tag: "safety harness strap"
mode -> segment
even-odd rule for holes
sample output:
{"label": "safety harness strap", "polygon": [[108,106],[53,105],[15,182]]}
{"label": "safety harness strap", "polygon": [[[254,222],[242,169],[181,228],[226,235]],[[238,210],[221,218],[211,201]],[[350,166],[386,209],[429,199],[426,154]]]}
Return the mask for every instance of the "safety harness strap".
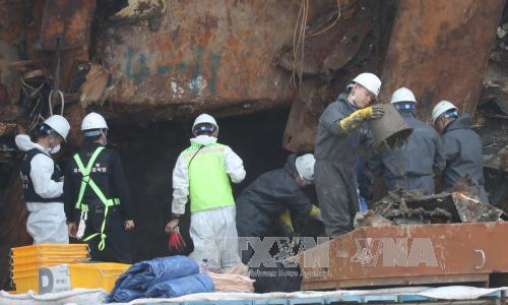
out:
{"label": "safety harness strap", "polygon": [[82,180],[80,190],[76,204],[76,208],[83,211],[88,212],[88,205],[82,202],[86,189],[89,185],[105,207],[104,216],[101,226],[100,233],[93,234],[83,239],[84,243],[100,235],[100,241],[97,248],[102,252],[105,248],[106,235],[105,232],[107,216],[109,211],[109,207],[121,204],[119,198],[108,199],[90,176],[93,166],[100,153],[105,149],[101,146],[96,149],[92,155],[86,167],[84,165],[78,153],[73,157],[82,175]]}
{"label": "safety harness strap", "polygon": [[101,225],[100,233],[95,233],[83,239],[84,242],[87,242],[92,239],[98,236],[100,237],[100,241],[98,244],[98,250],[102,252],[105,248],[107,235],[105,233],[106,224],[106,220],[108,215],[109,208],[107,205],[105,208],[103,221]]}
{"label": "safety harness strap", "polygon": [[[90,174],[93,166],[100,153],[103,151],[104,147],[101,146],[96,149],[92,155],[86,167],[86,169],[78,153],[73,156],[78,168],[82,175],[82,180],[80,189],[78,197],[76,204],[76,208],[82,210],[82,200],[84,196],[87,186],[89,185],[99,198],[106,207],[107,205],[107,200],[103,193],[97,186],[94,181],[90,178]],[[88,210],[88,208],[85,209]]]}

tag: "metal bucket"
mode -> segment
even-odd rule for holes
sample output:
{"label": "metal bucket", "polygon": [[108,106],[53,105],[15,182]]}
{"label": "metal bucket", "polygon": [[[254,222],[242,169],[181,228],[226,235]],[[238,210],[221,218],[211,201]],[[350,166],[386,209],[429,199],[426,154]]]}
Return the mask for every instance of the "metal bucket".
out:
{"label": "metal bucket", "polygon": [[383,104],[383,106],[385,113],[382,118],[371,120],[370,123],[372,129],[374,140],[374,147],[378,152],[386,149],[397,149],[403,145],[411,134],[413,130],[405,121],[392,104]]}

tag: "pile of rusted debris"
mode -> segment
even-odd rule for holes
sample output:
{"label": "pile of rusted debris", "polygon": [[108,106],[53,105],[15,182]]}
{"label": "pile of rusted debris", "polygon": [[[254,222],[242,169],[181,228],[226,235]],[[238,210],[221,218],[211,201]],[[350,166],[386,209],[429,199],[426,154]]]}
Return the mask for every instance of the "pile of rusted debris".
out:
{"label": "pile of rusted debris", "polygon": [[380,227],[378,226],[421,224],[452,223],[490,222],[503,221],[507,215],[500,209],[487,203],[480,202],[475,194],[467,192],[442,193],[433,195],[425,195],[418,191],[407,191],[400,188],[390,192],[374,205],[373,209],[360,212],[355,216],[355,227],[371,226]]}
{"label": "pile of rusted debris", "polygon": [[[508,95],[504,93],[507,87],[494,86],[493,85],[484,90],[480,100],[476,114],[474,126],[475,130],[479,133],[482,139],[485,176],[485,185],[489,194],[489,201],[494,205],[506,211],[508,207],[508,190],[505,186],[508,181]],[[508,69],[508,64],[504,70]],[[507,83],[502,86],[508,85]]]}

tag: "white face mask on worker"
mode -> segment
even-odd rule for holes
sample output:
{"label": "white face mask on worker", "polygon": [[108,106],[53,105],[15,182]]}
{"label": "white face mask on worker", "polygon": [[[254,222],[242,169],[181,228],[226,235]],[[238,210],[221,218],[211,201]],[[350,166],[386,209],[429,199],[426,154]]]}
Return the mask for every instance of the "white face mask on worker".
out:
{"label": "white face mask on worker", "polygon": [[46,151],[50,154],[54,154],[58,153],[61,149],[61,145],[59,144],[51,148],[47,148]]}

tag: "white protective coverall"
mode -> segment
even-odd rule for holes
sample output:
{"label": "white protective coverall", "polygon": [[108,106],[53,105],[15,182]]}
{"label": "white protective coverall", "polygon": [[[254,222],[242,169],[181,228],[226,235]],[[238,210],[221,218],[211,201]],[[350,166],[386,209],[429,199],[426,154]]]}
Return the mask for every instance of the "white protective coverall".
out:
{"label": "white protective coverall", "polygon": [[[54,243],[69,244],[69,239],[63,202],[26,202],[27,210],[30,212],[27,220],[27,230],[34,240],[34,244],[41,244]],[[36,193],[43,198],[54,198],[62,195],[63,191],[63,181],[56,182],[51,179],[54,171],[54,161],[46,150],[40,145],[31,141],[29,135],[18,135],[15,139],[17,147],[22,151],[27,151],[35,148],[40,150],[43,154],[37,154],[30,162],[31,167],[30,176]]]}
{"label": "white protective coverall", "polygon": [[[210,262],[214,262],[222,268],[227,269],[241,262],[238,252],[238,236],[236,226],[236,206],[227,206],[225,207],[215,208],[196,212],[191,215],[190,235],[194,244],[194,251],[189,255],[200,264],[205,258]],[[189,192],[189,178],[187,164],[181,154],[176,163],[173,173],[173,191],[172,213],[177,215],[181,215],[185,213],[185,206],[188,200]],[[242,160],[230,147],[226,147],[224,151],[224,166],[227,173],[233,183],[240,183],[245,178],[246,174]],[[205,135],[201,135],[189,140],[193,143],[204,145],[217,142],[217,138]]]}

